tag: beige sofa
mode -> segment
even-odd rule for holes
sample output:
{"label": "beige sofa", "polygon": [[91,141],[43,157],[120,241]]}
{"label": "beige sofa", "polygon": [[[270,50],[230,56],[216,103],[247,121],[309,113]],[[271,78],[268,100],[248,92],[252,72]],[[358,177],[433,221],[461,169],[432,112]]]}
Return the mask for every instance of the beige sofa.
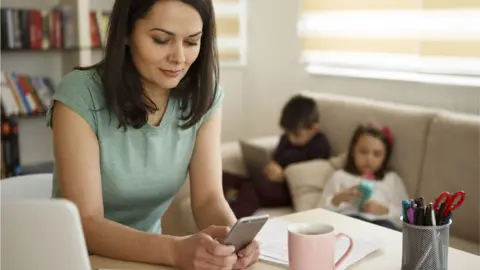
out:
{"label": "beige sofa", "polygon": [[[260,212],[268,212],[272,217],[317,207],[318,200],[322,194],[323,185],[333,171],[341,167],[351,134],[358,124],[368,121],[376,121],[389,125],[395,137],[395,146],[391,162],[391,166],[404,180],[408,192],[411,197],[424,196],[426,200],[432,201],[443,191],[454,192],[460,190],[466,191],[466,199],[463,205],[454,212],[451,233],[451,246],[480,255],[480,116],[464,115],[446,111],[337,95],[317,93],[305,91],[301,94],[312,97],[317,101],[321,114],[321,123],[323,131],[329,138],[335,157],[330,160],[305,162],[290,166],[286,171],[287,180],[291,188],[294,205],[294,209],[261,209]],[[164,232],[178,235],[196,232],[195,224],[191,213],[188,192],[189,187],[187,182],[175,199],[163,219]],[[240,175],[248,175],[244,165],[238,142],[231,142],[223,145],[223,170]],[[278,136],[250,139],[253,143],[271,150],[275,147]]]}

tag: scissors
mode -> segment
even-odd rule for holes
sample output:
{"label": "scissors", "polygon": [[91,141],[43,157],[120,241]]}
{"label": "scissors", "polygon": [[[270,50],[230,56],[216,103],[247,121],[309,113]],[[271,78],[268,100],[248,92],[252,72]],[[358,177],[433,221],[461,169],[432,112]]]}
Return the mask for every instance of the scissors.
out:
{"label": "scissors", "polygon": [[441,207],[441,204],[444,203],[444,209],[443,213],[439,213],[442,215],[442,218],[445,218],[448,214],[462,205],[465,199],[465,192],[463,191],[459,191],[453,194],[453,195],[448,192],[442,192],[439,196],[435,201],[434,205],[434,209],[438,212]]}

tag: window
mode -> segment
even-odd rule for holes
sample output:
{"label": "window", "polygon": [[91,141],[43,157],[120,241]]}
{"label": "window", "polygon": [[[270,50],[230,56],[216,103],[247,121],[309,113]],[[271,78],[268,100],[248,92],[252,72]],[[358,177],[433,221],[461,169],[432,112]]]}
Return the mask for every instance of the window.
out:
{"label": "window", "polygon": [[246,0],[214,0],[214,4],[216,16],[217,32],[217,40],[220,63],[222,65],[244,65],[246,61]]}
{"label": "window", "polygon": [[318,72],[343,69],[345,73],[358,71],[399,74],[416,76],[420,75],[441,77],[445,76],[469,81],[480,86],[480,0],[316,0],[302,0],[298,29],[302,44],[301,60],[310,72]]}

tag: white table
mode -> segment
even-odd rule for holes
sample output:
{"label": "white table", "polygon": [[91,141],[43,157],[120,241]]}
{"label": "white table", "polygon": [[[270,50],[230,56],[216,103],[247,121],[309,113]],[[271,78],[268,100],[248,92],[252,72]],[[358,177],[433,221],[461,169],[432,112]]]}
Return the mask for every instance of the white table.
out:
{"label": "white table", "polygon": [[[366,235],[371,234],[384,240],[383,248],[372,253],[354,265],[348,268],[348,270],[371,270],[380,269],[401,270],[402,238],[401,233],[362,221],[322,209],[313,210],[292,214],[281,218],[288,221],[297,222],[320,221],[333,225],[337,231],[343,232],[350,235]],[[150,270],[165,270],[170,268],[161,266],[157,266],[127,262],[113,260],[91,255],[90,259],[93,269],[105,268],[110,269],[127,269]],[[480,256],[461,251],[453,248],[449,248],[449,269],[474,269],[473,266],[480,266]],[[278,270],[284,268],[263,262],[259,262],[249,268],[253,270]]]}

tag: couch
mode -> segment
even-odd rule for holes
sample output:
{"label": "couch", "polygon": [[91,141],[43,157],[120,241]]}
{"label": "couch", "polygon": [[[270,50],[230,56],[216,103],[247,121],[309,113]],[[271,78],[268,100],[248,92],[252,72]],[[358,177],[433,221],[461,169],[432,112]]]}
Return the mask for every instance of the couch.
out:
{"label": "couch", "polygon": [[[391,128],[395,138],[395,145],[390,165],[403,179],[410,197],[424,196],[427,201],[433,201],[443,191],[455,192],[459,190],[466,190],[466,199],[463,205],[455,211],[452,219],[451,236],[450,240],[451,246],[480,256],[480,116],[468,115],[437,109],[377,101],[363,98],[304,91],[300,94],[314,98],[320,108],[322,129],[330,141],[334,157],[329,160],[317,160],[290,165],[285,171],[288,183],[291,189],[294,204],[292,208],[268,209],[260,209],[258,213],[267,213],[274,216],[315,208],[322,193],[323,186],[332,172],[342,166],[350,137],[357,125],[366,121],[374,121],[386,124]],[[176,235],[193,234],[196,230],[190,207],[189,192],[188,180],[174,199],[162,221],[164,232]],[[223,143],[222,151],[224,171],[239,175],[248,176],[238,142]],[[248,139],[252,143],[271,151],[278,141],[278,136]]]}

